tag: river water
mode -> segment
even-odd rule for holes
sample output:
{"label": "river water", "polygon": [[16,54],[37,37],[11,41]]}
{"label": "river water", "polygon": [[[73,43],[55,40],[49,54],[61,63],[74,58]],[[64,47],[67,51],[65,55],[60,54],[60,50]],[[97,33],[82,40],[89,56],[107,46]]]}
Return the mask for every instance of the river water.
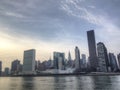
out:
{"label": "river water", "polygon": [[60,77],[0,77],[0,90],[120,90],[120,76],[60,76],[62,77],[58,76]]}

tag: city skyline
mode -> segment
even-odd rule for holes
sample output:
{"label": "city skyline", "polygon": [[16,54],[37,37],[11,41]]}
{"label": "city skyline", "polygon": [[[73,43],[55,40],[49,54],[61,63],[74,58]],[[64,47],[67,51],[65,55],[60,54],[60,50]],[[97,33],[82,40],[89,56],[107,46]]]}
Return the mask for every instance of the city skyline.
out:
{"label": "city skyline", "polygon": [[[33,0],[35,1],[30,0],[26,1],[22,0],[23,1],[17,1],[1,0],[0,3],[0,42],[1,40],[0,49],[0,59],[3,63],[3,67],[9,66],[10,68],[10,64],[13,60],[17,59],[21,60],[22,63],[23,59],[23,51],[28,49],[35,48],[37,51],[37,60],[46,60],[53,56],[52,53],[55,51],[65,52],[66,56],[67,57],[69,50],[71,53],[72,58],[74,58],[74,46],[78,46],[82,54],[86,54],[88,57],[88,53],[87,38],[86,31],[94,29],[95,30],[96,38],[96,43],[102,41],[106,46],[109,52],[113,52],[116,56],[119,53],[120,49],[119,50],[120,42],[119,44],[120,38],[119,39],[120,34],[119,21],[120,12],[118,8],[120,7],[119,4],[120,1],[116,0],[111,2],[103,1],[105,0],[98,1],[90,0],[92,1],[84,0],[65,0],[55,1],[49,0],[51,1],[46,2],[42,0]],[[110,10],[113,9],[115,10]]]}
{"label": "city skyline", "polygon": [[[96,48],[96,46],[97,45],[102,43],[103,45],[104,46],[104,44],[105,43],[99,42],[97,44],[94,42],[96,42],[95,37],[94,30],[90,30],[86,32],[87,34],[88,41],[89,55],[88,55],[86,60],[88,61],[85,63],[88,63],[88,65],[90,61],[90,67],[92,72],[93,71],[91,65],[96,67],[93,68],[96,68],[95,72],[97,69],[98,67],[99,69],[99,65],[93,65],[96,63],[101,62],[99,63],[103,62],[102,59],[100,60],[99,58],[103,58],[103,56],[101,57],[102,56],[98,56],[103,53],[103,55],[106,55],[104,56],[107,60],[107,56],[110,55],[109,57],[109,61],[106,61],[106,62],[111,64],[112,65],[113,63],[113,68],[115,68],[115,70],[118,70],[119,64],[119,56],[118,58],[119,53],[117,56],[110,52],[109,53],[109,50],[107,54],[107,49],[108,48],[104,47],[105,49],[106,49],[105,51],[106,53],[99,51],[103,49],[103,48],[103,47]],[[82,68],[84,64],[83,64],[81,60],[85,60],[86,56],[86,54],[80,53],[79,49],[76,45],[75,48],[74,54],[76,56],[73,58],[71,58],[70,50],[68,53],[69,58],[75,62],[75,67],[77,71],[78,66],[79,67],[78,71],[79,70],[81,66]],[[35,62],[35,61],[39,62],[40,60],[35,59],[36,57],[35,51],[37,50],[34,49],[28,49],[30,50],[26,50],[25,49],[23,58],[22,60],[24,61],[21,62],[21,60],[19,61],[18,59],[15,60],[10,63],[10,67],[11,65],[13,68],[13,64],[11,64],[15,61],[15,63],[18,63],[24,66],[25,65],[24,60],[34,60],[31,62]],[[48,60],[47,58],[47,61],[52,60],[53,62],[54,64],[53,65],[58,65],[56,66],[59,67],[57,66],[61,67],[61,69],[63,68],[64,64],[61,64],[66,62],[63,60],[67,60],[68,63],[69,61],[70,60],[65,57],[65,53],[63,52],[58,52],[54,51],[53,54],[53,59],[51,59],[51,56]],[[3,66],[5,64],[1,64],[1,68],[2,67],[1,70],[4,70],[9,67],[9,66]],[[93,53],[93,56],[95,55],[96,59],[96,60],[91,58],[90,60],[91,55],[92,56]],[[58,62],[57,60],[56,64],[55,63],[56,60],[55,57],[59,58],[58,59]],[[106,67],[109,68],[109,64],[106,64]],[[93,45],[94,47],[91,47],[92,43]],[[94,50],[96,54],[95,53],[94,55],[93,52]],[[94,40],[92,41],[90,43],[90,40]],[[91,63],[91,60],[95,60],[93,61]],[[27,64],[29,62],[26,62],[26,66]],[[35,68],[34,64],[33,67]],[[79,57],[83,56],[82,57],[82,58]],[[1,61],[0,61],[1,63],[3,62]],[[43,63],[45,62],[43,61],[42,61]],[[20,62],[23,63],[21,64],[20,63]],[[93,50],[90,49],[92,48]],[[34,55],[33,53],[34,50]],[[112,54],[112,57],[111,55]],[[27,59],[28,58],[30,59]],[[62,59],[63,58],[65,59]],[[21,69],[21,66],[20,67]],[[12,68],[11,69],[12,71]],[[24,71],[24,68],[23,69]],[[94,45],[95,44],[95,46]]]}

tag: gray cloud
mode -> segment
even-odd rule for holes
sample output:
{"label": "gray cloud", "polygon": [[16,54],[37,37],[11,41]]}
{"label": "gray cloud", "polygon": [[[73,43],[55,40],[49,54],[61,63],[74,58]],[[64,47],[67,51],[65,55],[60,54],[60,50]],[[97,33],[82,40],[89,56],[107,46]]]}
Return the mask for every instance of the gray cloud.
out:
{"label": "gray cloud", "polygon": [[[81,38],[85,38],[83,39],[86,40],[86,31],[90,29],[97,29],[97,37],[100,39],[109,39],[106,37],[111,37],[116,38],[120,36],[119,33],[119,14],[120,16],[119,5],[119,0],[92,0],[47,0],[49,1],[39,0],[1,0],[0,3],[0,19],[3,26],[8,27],[10,30],[6,32],[15,37],[17,36],[22,37],[24,36],[32,38],[37,38],[35,39],[46,41],[46,42],[51,41],[62,40],[67,39],[68,41],[73,40],[81,40]],[[103,31],[109,34],[104,37],[102,35]],[[1,31],[4,32],[6,31]],[[117,46],[117,41],[116,44]]]}

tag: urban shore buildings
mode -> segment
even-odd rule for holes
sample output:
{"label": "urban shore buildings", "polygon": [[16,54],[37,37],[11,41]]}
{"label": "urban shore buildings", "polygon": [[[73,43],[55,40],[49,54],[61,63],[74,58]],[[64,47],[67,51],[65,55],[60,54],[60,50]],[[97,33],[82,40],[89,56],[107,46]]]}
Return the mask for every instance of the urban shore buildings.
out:
{"label": "urban shore buildings", "polygon": [[98,42],[100,43],[97,43],[97,47],[98,57],[98,71],[103,72],[108,72],[109,68],[109,62],[107,52],[107,50],[105,46],[102,42]]}
{"label": "urban shore buildings", "polygon": [[[46,72],[55,73],[57,74],[64,73],[68,72],[66,73],[87,72],[120,72],[120,54],[117,55],[117,60],[116,57],[113,52],[108,54],[106,46],[101,42],[97,43],[97,47],[96,49],[96,44],[94,30],[89,30],[91,31],[87,31],[88,46],[89,50],[89,55],[88,59],[85,58],[87,58],[85,54],[81,54],[80,56],[80,51],[78,47],[76,45],[75,50],[75,58],[72,60],[70,51],[68,54],[68,58],[66,60],[65,55],[65,53],[57,52],[53,52],[53,60],[51,60],[51,58],[48,60],[44,60],[42,63],[39,59],[37,62],[35,58],[36,54],[36,50],[34,49],[32,49],[24,51],[23,62],[23,66],[21,63],[20,65],[20,60],[17,59],[12,62],[11,65],[11,70],[9,68],[5,68],[3,74],[2,71],[2,63],[0,60],[0,75],[9,75],[10,71],[11,71],[11,75],[32,75],[38,73],[38,74],[45,71]],[[118,64],[117,62],[118,59]],[[119,68],[118,66],[119,63]],[[81,59],[80,57],[81,55]]]}
{"label": "urban shore buildings", "polygon": [[96,43],[95,39],[94,30],[89,30],[91,31],[87,31],[87,37],[88,41],[89,53],[90,67],[91,71],[97,71],[98,66],[98,62],[96,50]]}
{"label": "urban shore buildings", "polygon": [[23,74],[35,74],[35,57],[36,53],[35,49],[32,49],[24,51],[23,65]]}

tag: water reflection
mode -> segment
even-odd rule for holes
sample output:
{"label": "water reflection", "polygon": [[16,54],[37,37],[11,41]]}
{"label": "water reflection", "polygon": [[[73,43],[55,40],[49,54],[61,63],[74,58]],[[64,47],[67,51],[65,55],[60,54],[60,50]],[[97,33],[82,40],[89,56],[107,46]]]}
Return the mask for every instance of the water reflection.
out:
{"label": "water reflection", "polygon": [[12,82],[8,84],[9,86],[7,87],[11,87],[7,90],[16,90],[21,88],[21,78],[10,78],[9,82]]}
{"label": "water reflection", "polygon": [[74,76],[67,76],[69,77],[65,76],[67,77],[8,77],[4,78],[6,77],[1,77],[0,80],[0,90],[120,90],[119,88],[120,86],[120,76],[76,76],[78,77]]}
{"label": "water reflection", "polygon": [[76,80],[75,80],[77,84],[76,85],[76,90],[93,90],[94,85],[92,80],[91,77],[85,77],[81,76],[83,77],[76,77]]}
{"label": "water reflection", "polygon": [[55,90],[65,90],[66,86],[66,81],[65,77],[54,77],[54,87],[53,85],[54,89]]}
{"label": "water reflection", "polygon": [[22,77],[21,81],[22,79],[21,84],[21,90],[35,90],[35,84],[34,86],[35,81],[34,83],[34,77]]}
{"label": "water reflection", "polygon": [[93,82],[94,88],[94,90],[100,90],[98,89],[105,90],[112,90],[111,87],[112,89],[111,84],[111,78],[108,76],[93,76],[95,77],[91,77]]}

